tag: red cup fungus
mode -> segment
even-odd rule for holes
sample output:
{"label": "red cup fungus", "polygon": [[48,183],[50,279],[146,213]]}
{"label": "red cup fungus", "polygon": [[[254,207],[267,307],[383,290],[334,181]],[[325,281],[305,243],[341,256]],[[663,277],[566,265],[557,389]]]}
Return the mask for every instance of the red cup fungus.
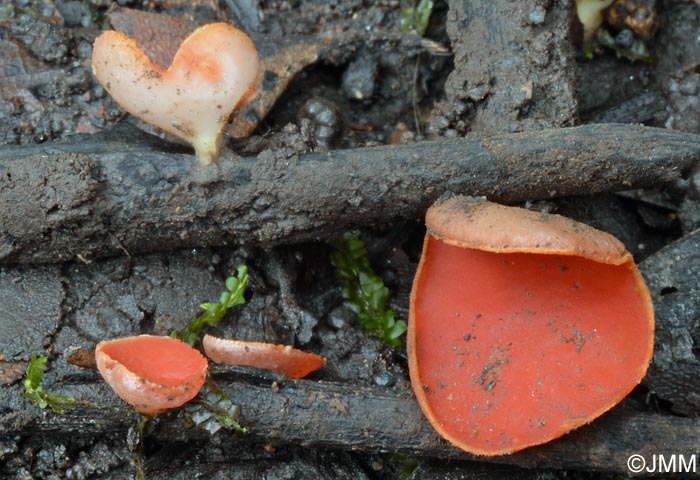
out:
{"label": "red cup fungus", "polygon": [[93,71],[98,80],[123,109],[144,121],[183,139],[192,144],[201,163],[205,165],[213,163],[217,158],[224,131],[231,112],[239,108],[255,95],[255,82],[258,70],[258,54],[252,40],[240,30],[224,23],[213,23],[195,30],[182,44],[173,59],[171,66],[166,70],[155,65],[132,39],[116,31],[106,31],[95,40],[92,58]]}
{"label": "red cup fungus", "polygon": [[206,334],[202,343],[206,355],[215,362],[230,365],[248,366],[285,373],[287,377],[297,379],[302,378],[321,367],[327,362],[324,358],[315,354],[302,351],[289,346],[258,342],[251,342],[218,338]]}
{"label": "red cup fungus", "polygon": [[427,233],[411,296],[407,346],[412,387],[423,411],[435,430],[455,446],[477,455],[501,455],[545,443],[595,419],[621,401],[643,378],[653,354],[654,316],[650,294],[629,252],[611,235],[563,217],[462,197],[455,197],[430,207],[426,216]]}
{"label": "red cup fungus", "polygon": [[168,337],[142,335],[101,342],[96,346],[95,357],[98,370],[104,379],[121,398],[144,414],[155,415],[184,404],[196,396],[206,379],[208,362],[199,352],[180,340]]}

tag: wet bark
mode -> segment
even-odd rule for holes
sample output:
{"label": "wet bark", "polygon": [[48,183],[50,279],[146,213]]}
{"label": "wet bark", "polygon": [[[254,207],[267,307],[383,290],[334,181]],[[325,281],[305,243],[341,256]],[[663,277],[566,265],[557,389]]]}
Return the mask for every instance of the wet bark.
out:
{"label": "wet bark", "polygon": [[[219,384],[242,408],[241,423],[252,431],[240,440],[278,444],[287,444],[377,453],[382,452],[455,459],[475,459],[524,467],[600,470],[627,473],[627,459],[630,455],[677,454],[700,442],[700,423],[696,420],[641,413],[619,406],[593,423],[550,443],[510,455],[491,458],[472,456],[448,444],[431,428],[407,387],[401,391],[322,382],[300,381],[283,381],[273,388],[272,381],[241,374],[229,374],[224,378],[218,377]],[[116,411],[87,409],[69,412],[62,415],[42,415],[35,409],[36,415],[19,420],[17,416],[0,416],[0,436],[25,435],[85,435],[96,436],[117,432],[125,432],[136,422],[135,417]],[[171,418],[159,422],[152,435],[159,440],[175,441],[208,437],[205,431],[186,428],[180,418]],[[93,384],[84,384],[73,388],[83,396],[105,403],[113,402],[116,396]]]}
{"label": "wet bark", "polygon": [[156,150],[153,143],[136,141],[130,132],[107,138],[88,137],[61,144],[1,148],[0,157],[0,263],[29,263],[62,262],[77,258],[84,260],[117,254],[175,250],[180,248],[248,244],[268,246],[331,238],[351,228],[384,226],[393,221],[421,218],[426,208],[445,192],[485,196],[503,203],[642,187],[653,187],[678,180],[700,156],[700,137],[688,133],[643,127],[611,124],[453,140],[298,155],[265,151],[254,158],[223,158],[218,166],[202,170],[192,155]]}
{"label": "wet bark", "polygon": [[645,382],[659,397],[671,402],[672,411],[685,415],[696,415],[700,409],[700,386],[697,381],[700,376],[700,360],[697,353],[697,340],[700,336],[700,326],[697,320],[700,316],[700,287],[697,281],[700,271],[700,229],[695,231],[670,244],[641,264],[641,268],[654,299],[656,318],[656,328],[654,360],[650,366]]}
{"label": "wet bark", "polygon": [[470,131],[484,133],[516,132],[575,125],[578,115],[578,103],[574,86],[573,73],[576,69],[571,41],[571,18],[573,9],[571,0],[516,2],[494,2],[490,0],[450,0],[446,25],[455,59],[455,67],[447,79],[446,94],[456,125],[461,120],[468,123]]}

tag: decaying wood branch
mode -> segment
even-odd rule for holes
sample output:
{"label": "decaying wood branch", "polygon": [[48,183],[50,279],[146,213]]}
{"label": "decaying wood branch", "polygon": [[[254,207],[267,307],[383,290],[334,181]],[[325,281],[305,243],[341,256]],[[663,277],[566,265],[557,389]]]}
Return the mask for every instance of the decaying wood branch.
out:
{"label": "decaying wood branch", "polygon": [[654,358],[644,382],[659,397],[672,402],[671,407],[674,412],[695,417],[700,410],[700,387],[697,380],[700,376],[700,361],[697,355],[696,340],[700,334],[700,326],[696,320],[700,312],[700,286],[697,281],[700,270],[700,230],[696,230],[676,241],[671,243],[639,265],[653,296],[656,316],[656,329]]}
{"label": "decaying wood branch", "polygon": [[446,192],[488,196],[492,200],[507,203],[536,199],[658,185],[678,179],[700,155],[700,137],[682,132],[627,125],[590,125],[573,128],[455,140],[444,142],[380,147],[293,156],[265,151],[256,158],[223,159],[218,166],[202,171],[192,155],[165,153],[146,145],[133,146],[125,140],[97,142],[88,138],[75,143],[1,149],[0,159],[0,261],[7,263],[61,262],[78,257],[84,259],[116,254],[161,251],[192,246],[215,246],[240,243],[269,245],[324,239],[354,227],[383,225],[401,219],[419,218],[434,200]]}
{"label": "decaying wood branch", "polygon": [[[422,456],[469,459],[477,458],[446,444],[430,426],[410,393],[398,394],[393,390],[308,381],[284,381],[274,389],[271,382],[251,381],[251,377],[241,374],[218,380],[220,384],[242,409],[241,422],[252,430],[247,440],[262,440],[275,444],[291,444],[371,452],[391,452]],[[512,455],[478,459],[527,467],[578,468],[627,473],[626,459],[633,454],[645,455],[650,459],[652,454],[692,453],[692,446],[700,443],[700,423],[696,420],[640,413],[628,410],[621,406],[596,421],[546,445],[532,448]],[[80,410],[58,415],[45,415],[33,408],[34,415],[23,420],[11,416],[0,417],[0,435],[26,434],[97,435],[118,431],[126,432],[135,422],[135,417],[107,410]],[[174,441],[208,436],[204,431],[187,429],[181,419],[171,419],[160,423],[154,434],[158,438]],[[114,395],[95,385],[79,386],[79,392],[106,403],[114,401]]]}
{"label": "decaying wood branch", "polygon": [[[469,124],[470,132],[497,133],[528,131],[574,125],[578,114],[578,104],[573,73],[577,70],[571,43],[576,34],[572,30],[572,2],[549,2],[537,1],[521,3],[486,0],[449,0],[449,14],[446,19],[446,28],[455,60],[454,69],[450,72],[445,85],[447,104],[462,112],[453,112]],[[474,111],[464,108],[464,104],[475,105]]]}

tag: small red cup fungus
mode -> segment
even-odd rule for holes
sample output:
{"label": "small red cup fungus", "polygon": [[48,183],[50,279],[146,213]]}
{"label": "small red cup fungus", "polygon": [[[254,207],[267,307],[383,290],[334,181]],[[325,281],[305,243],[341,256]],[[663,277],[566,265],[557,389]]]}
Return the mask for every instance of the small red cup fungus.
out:
{"label": "small red cup fungus", "polygon": [[289,346],[258,342],[251,342],[218,338],[206,334],[202,343],[206,355],[215,362],[230,365],[250,366],[284,373],[287,377],[297,379],[302,378],[326,364],[326,359],[315,354],[302,351]]}
{"label": "small red cup fungus", "polygon": [[153,63],[132,39],[117,31],[106,31],[95,40],[92,58],[93,71],[98,80],[122,108],[144,121],[183,139],[192,144],[201,163],[207,166],[216,160],[230,113],[244,104],[255,94],[255,82],[258,70],[258,54],[252,40],[240,30],[224,23],[213,23],[195,30],[182,44],[168,69],[164,70]]}
{"label": "small red cup fungus", "polygon": [[412,387],[425,416],[441,435],[459,448],[478,455],[501,455],[545,443],[595,419],[621,401],[643,378],[653,354],[654,317],[650,294],[629,252],[613,236],[557,215],[544,214],[463,197],[456,197],[432,206],[426,215],[427,233],[411,296],[407,346]]}
{"label": "small red cup fungus", "polygon": [[98,370],[104,379],[121,398],[144,414],[155,415],[184,404],[196,396],[206,379],[208,362],[199,352],[180,340],[168,337],[142,335],[101,342],[96,346],[95,357]]}

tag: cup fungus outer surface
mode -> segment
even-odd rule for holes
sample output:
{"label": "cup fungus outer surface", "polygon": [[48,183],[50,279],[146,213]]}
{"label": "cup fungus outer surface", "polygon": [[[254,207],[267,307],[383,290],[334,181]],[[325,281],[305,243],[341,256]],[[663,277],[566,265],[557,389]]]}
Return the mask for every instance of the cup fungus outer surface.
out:
{"label": "cup fungus outer surface", "polygon": [[195,397],[206,380],[208,362],[199,352],[180,340],[172,338],[148,335],[141,335],[100,342],[96,347],[95,356],[97,367],[103,378],[121,398],[144,414],[155,415],[170,409],[179,407]]}
{"label": "cup fungus outer surface", "polygon": [[653,354],[654,313],[649,292],[630,254],[618,240],[608,234],[557,215],[544,214],[463,197],[456,197],[431,207],[426,215],[427,233],[411,296],[407,346],[412,387],[425,416],[442,436],[461,449],[479,455],[501,455],[545,443],[595,419],[621,401],[643,378]]}
{"label": "cup fungus outer surface", "polygon": [[207,165],[216,161],[229,115],[255,95],[255,83],[258,71],[258,55],[255,45],[245,33],[225,23],[213,23],[198,28],[181,45],[168,69],[162,69],[152,62],[134,40],[117,31],[106,31],[95,40],[92,58],[93,70],[97,79],[123,109],[142,120],[192,144],[201,163]]}
{"label": "cup fungus outer surface", "polygon": [[302,378],[321,367],[327,362],[324,358],[315,354],[299,350],[289,346],[260,342],[253,342],[218,338],[206,334],[202,342],[205,353],[213,362],[231,365],[249,366],[274,371],[283,372],[287,377],[297,379]]}

